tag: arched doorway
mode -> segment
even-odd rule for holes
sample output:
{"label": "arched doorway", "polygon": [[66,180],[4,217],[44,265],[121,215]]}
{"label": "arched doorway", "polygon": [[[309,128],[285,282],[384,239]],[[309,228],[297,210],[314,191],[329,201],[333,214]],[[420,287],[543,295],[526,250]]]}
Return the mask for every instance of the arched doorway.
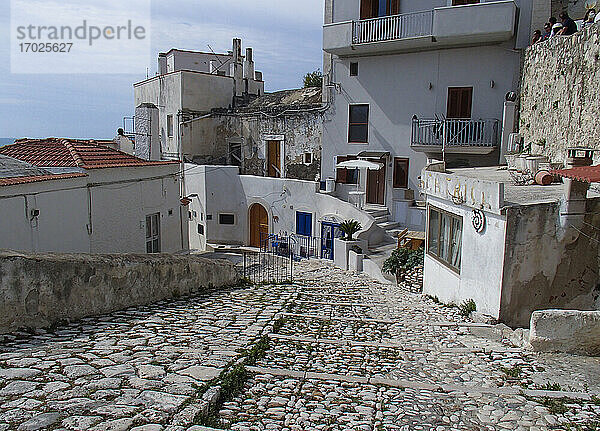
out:
{"label": "arched doorway", "polygon": [[261,247],[261,239],[264,240],[269,232],[268,212],[261,204],[254,204],[249,208],[250,232],[250,246],[255,247]]}

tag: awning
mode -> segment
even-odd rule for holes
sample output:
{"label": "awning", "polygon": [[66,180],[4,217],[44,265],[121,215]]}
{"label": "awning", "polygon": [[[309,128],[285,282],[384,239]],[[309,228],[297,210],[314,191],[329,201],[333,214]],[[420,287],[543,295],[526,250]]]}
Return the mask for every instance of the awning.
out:
{"label": "awning", "polygon": [[379,158],[388,157],[390,156],[390,152],[385,152],[367,151],[363,151],[357,155],[358,157],[369,158]]}

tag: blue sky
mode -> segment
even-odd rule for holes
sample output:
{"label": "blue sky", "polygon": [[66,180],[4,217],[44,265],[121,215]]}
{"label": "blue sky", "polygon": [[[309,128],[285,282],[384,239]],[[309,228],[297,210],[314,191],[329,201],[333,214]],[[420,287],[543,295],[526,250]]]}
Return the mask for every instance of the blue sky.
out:
{"label": "blue sky", "polygon": [[[321,67],[322,59],[321,44],[322,32],[323,0],[221,0],[214,2],[203,0],[153,0],[152,13],[152,53],[151,76],[156,70],[157,53],[173,48],[207,51],[209,44],[217,53],[230,50],[232,37],[242,37],[244,47],[253,47],[257,70],[263,71],[267,91],[300,87],[305,73]],[[0,65],[0,137],[34,137],[57,136],[91,138],[112,138],[125,116],[131,116],[133,111],[133,83],[145,78],[145,69],[137,75],[52,75],[48,74],[22,75],[10,73],[9,29],[10,25],[10,0],[0,0],[0,58],[6,59]]]}

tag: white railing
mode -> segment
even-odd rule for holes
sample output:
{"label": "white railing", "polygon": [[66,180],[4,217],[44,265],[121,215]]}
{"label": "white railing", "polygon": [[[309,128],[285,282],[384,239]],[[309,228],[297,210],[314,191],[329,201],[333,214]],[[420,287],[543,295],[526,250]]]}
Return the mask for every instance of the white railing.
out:
{"label": "white railing", "polygon": [[466,146],[493,147],[498,145],[498,136],[499,120],[495,119],[483,119],[479,120],[459,119],[423,119],[413,118],[411,146],[430,146],[455,147]]}
{"label": "white railing", "polygon": [[433,29],[433,10],[429,11],[389,16],[362,20],[353,22],[353,44],[367,43],[410,38],[428,36],[432,35]]}

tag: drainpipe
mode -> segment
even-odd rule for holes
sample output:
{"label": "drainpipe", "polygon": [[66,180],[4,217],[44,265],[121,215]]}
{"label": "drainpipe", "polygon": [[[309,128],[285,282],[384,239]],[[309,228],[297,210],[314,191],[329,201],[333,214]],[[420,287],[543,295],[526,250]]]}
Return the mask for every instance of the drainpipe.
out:
{"label": "drainpipe", "polygon": [[[586,212],[587,194],[589,187],[589,183],[568,178],[564,178],[564,196],[561,202],[560,213],[560,229],[558,233],[558,239],[567,244],[572,244],[578,239],[583,226]],[[592,163],[592,152],[588,150],[584,150],[584,155],[578,155],[583,150],[573,149],[568,149],[569,155],[566,164],[568,169],[583,166],[590,166]]]}

